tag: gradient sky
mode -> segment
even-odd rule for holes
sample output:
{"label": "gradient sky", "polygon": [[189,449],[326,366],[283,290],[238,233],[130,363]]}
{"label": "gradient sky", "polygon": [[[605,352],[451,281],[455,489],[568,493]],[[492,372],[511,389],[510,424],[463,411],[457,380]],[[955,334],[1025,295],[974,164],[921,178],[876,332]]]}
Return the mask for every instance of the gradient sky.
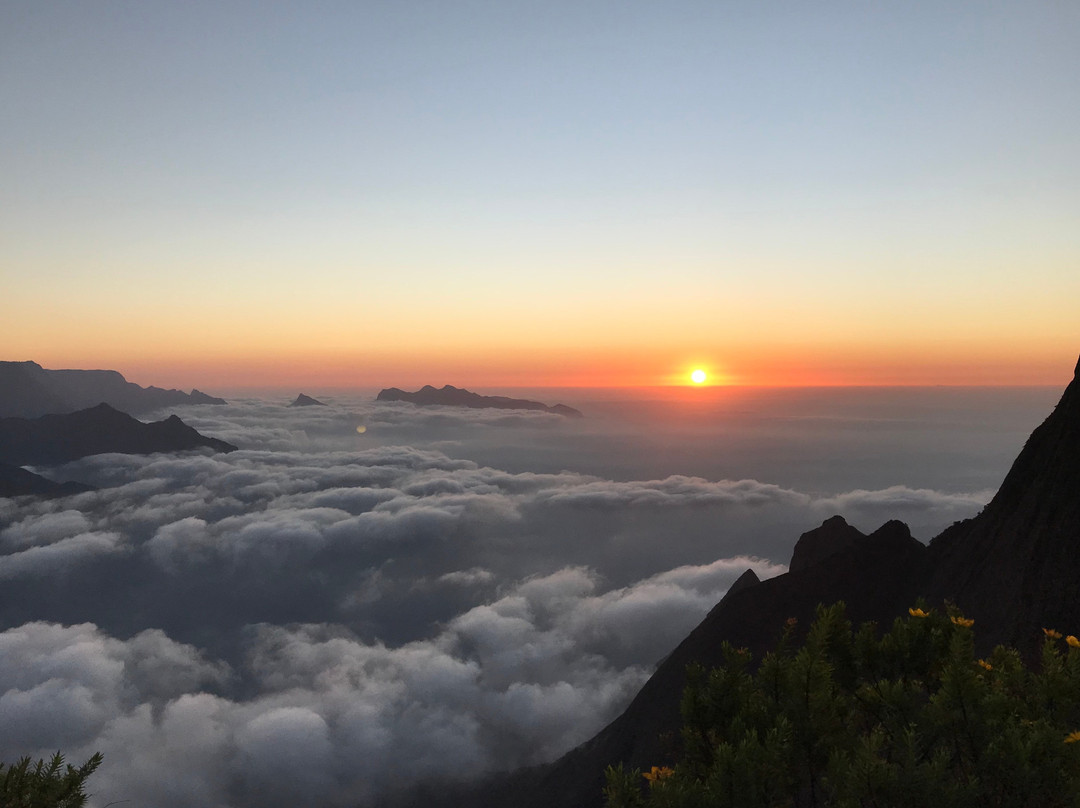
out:
{"label": "gradient sky", "polygon": [[980,2],[697,2],[1,3],[0,8],[0,359],[33,359],[48,367],[111,367],[140,383],[172,386],[461,384],[473,386],[655,384],[682,380],[699,365],[717,380],[749,384],[1058,384],[1070,374],[1080,343],[1080,3]]}

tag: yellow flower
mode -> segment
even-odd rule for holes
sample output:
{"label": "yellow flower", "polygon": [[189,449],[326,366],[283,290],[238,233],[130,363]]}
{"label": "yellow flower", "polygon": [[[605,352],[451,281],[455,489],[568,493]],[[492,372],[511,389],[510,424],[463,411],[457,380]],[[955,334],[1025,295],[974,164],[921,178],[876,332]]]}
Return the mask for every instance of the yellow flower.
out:
{"label": "yellow flower", "polygon": [[927,612],[926,612],[920,608],[910,608],[908,609],[910,616],[920,618],[925,618],[929,616]]}
{"label": "yellow flower", "polygon": [[951,616],[951,622],[955,625],[970,628],[973,624],[975,620],[956,616]]}
{"label": "yellow flower", "polygon": [[675,770],[665,766],[663,767],[652,766],[650,772],[643,773],[643,777],[651,783],[664,779],[673,775]]}
{"label": "yellow flower", "polygon": [[1069,646],[1075,648],[1080,648],[1080,639],[1077,639],[1077,637],[1069,634],[1066,638],[1066,641]]}
{"label": "yellow flower", "polygon": [[1066,736],[1063,743],[1075,743],[1080,741],[1080,731],[1073,731]]}
{"label": "yellow flower", "polygon": [[1056,639],[1060,639],[1062,636],[1062,634],[1056,630],[1044,628],[1042,629],[1044,633],[1048,638]]}
{"label": "yellow flower", "polygon": [[990,672],[993,668],[991,664],[984,659],[980,659],[976,661],[981,667]]}

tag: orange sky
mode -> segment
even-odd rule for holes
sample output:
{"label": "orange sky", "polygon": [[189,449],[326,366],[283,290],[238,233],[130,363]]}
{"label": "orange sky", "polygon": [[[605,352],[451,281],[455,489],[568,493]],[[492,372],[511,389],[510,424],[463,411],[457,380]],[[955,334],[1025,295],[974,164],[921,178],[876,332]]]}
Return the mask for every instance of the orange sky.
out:
{"label": "orange sky", "polygon": [[116,355],[39,355],[33,358],[47,367],[106,367],[120,370],[130,380],[146,385],[202,389],[208,392],[262,388],[319,389],[400,387],[410,389],[429,384],[492,389],[518,387],[619,387],[691,384],[689,374],[699,367],[708,373],[707,385],[825,386],[848,385],[1058,385],[1067,379],[1077,358],[1072,347],[1049,346],[1044,352],[982,349],[884,354],[841,350],[819,351],[793,346],[790,350],[754,351],[746,348],[711,352],[645,350],[631,353],[588,351],[553,353],[519,351],[473,356],[447,354],[428,358],[374,351],[325,356],[294,351],[280,355],[169,357]]}
{"label": "orange sky", "polygon": [[1080,351],[1080,274],[1057,273],[1053,286],[1017,285],[1005,275],[969,293],[937,286],[937,297],[922,283],[903,286],[871,274],[851,290],[852,276],[816,277],[817,290],[805,283],[806,265],[793,262],[784,283],[735,274],[704,279],[695,295],[684,274],[655,265],[655,277],[673,276],[667,287],[630,279],[613,292],[577,289],[571,279],[550,282],[548,290],[529,291],[529,276],[508,282],[499,294],[452,293],[449,288],[408,300],[407,289],[423,284],[397,280],[393,296],[365,297],[361,281],[344,281],[339,295],[321,293],[328,288],[316,271],[310,288],[267,283],[258,296],[228,295],[213,274],[146,279],[134,285],[103,281],[72,293],[54,294],[33,276],[9,286],[0,339],[5,359],[32,359],[47,367],[113,367],[141,384],[212,389],[247,387],[410,387],[428,383],[491,387],[584,386],[644,386],[685,383],[694,367],[706,369],[712,383],[751,385],[998,385],[1059,384]]}

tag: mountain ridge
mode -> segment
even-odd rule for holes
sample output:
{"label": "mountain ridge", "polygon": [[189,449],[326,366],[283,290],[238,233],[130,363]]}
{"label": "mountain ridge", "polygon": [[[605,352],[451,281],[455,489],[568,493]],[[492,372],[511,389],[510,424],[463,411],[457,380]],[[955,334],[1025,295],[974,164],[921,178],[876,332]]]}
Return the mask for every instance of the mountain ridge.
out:
{"label": "mountain ridge", "polygon": [[485,396],[447,384],[440,388],[426,385],[416,392],[408,392],[395,387],[382,389],[376,397],[377,401],[404,401],[420,405],[458,406],[462,407],[531,410],[548,412],[574,418],[584,417],[580,411],[563,404],[548,405],[541,402],[525,399],[518,399],[502,396]]}
{"label": "mountain ridge", "polygon": [[106,404],[102,404],[72,413],[46,415],[31,419],[18,417],[0,418],[0,463],[15,467],[26,465],[54,465],[94,454],[113,452],[128,454],[144,454],[208,448],[223,452],[235,451],[237,447],[224,441],[202,435],[175,415],[159,422],[145,423]]}
{"label": "mountain ridge", "polygon": [[174,389],[141,386],[127,380],[116,370],[46,369],[34,361],[0,361],[0,417],[34,418],[49,414],[65,414],[85,409],[104,402],[115,409],[134,414],[182,404],[227,404],[225,400],[194,389],[189,393]]}

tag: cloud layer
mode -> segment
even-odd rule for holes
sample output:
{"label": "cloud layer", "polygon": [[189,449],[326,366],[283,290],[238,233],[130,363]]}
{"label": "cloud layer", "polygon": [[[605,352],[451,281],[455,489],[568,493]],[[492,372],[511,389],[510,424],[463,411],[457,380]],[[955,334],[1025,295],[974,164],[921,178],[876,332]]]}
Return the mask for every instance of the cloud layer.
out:
{"label": "cloud layer", "polygon": [[0,726],[0,760],[62,748],[73,757],[103,751],[107,761],[91,783],[100,803],[123,799],[161,806],[356,804],[375,804],[426,778],[457,778],[549,760],[594,733],[624,707],[656,663],[695,625],[748,566],[764,577],[780,573],[798,534],[838,511],[866,530],[896,516],[934,531],[981,508],[990,492],[965,495],[903,486],[815,495],[756,480],[711,480],[690,476],[618,480],[572,471],[505,470],[466,457],[475,447],[566,440],[566,430],[594,430],[548,414],[423,409],[401,404],[295,409],[252,402],[224,408],[189,408],[183,415],[201,430],[243,447],[230,455],[94,456],[45,472],[99,486],[100,490],[51,501],[0,500]]}

